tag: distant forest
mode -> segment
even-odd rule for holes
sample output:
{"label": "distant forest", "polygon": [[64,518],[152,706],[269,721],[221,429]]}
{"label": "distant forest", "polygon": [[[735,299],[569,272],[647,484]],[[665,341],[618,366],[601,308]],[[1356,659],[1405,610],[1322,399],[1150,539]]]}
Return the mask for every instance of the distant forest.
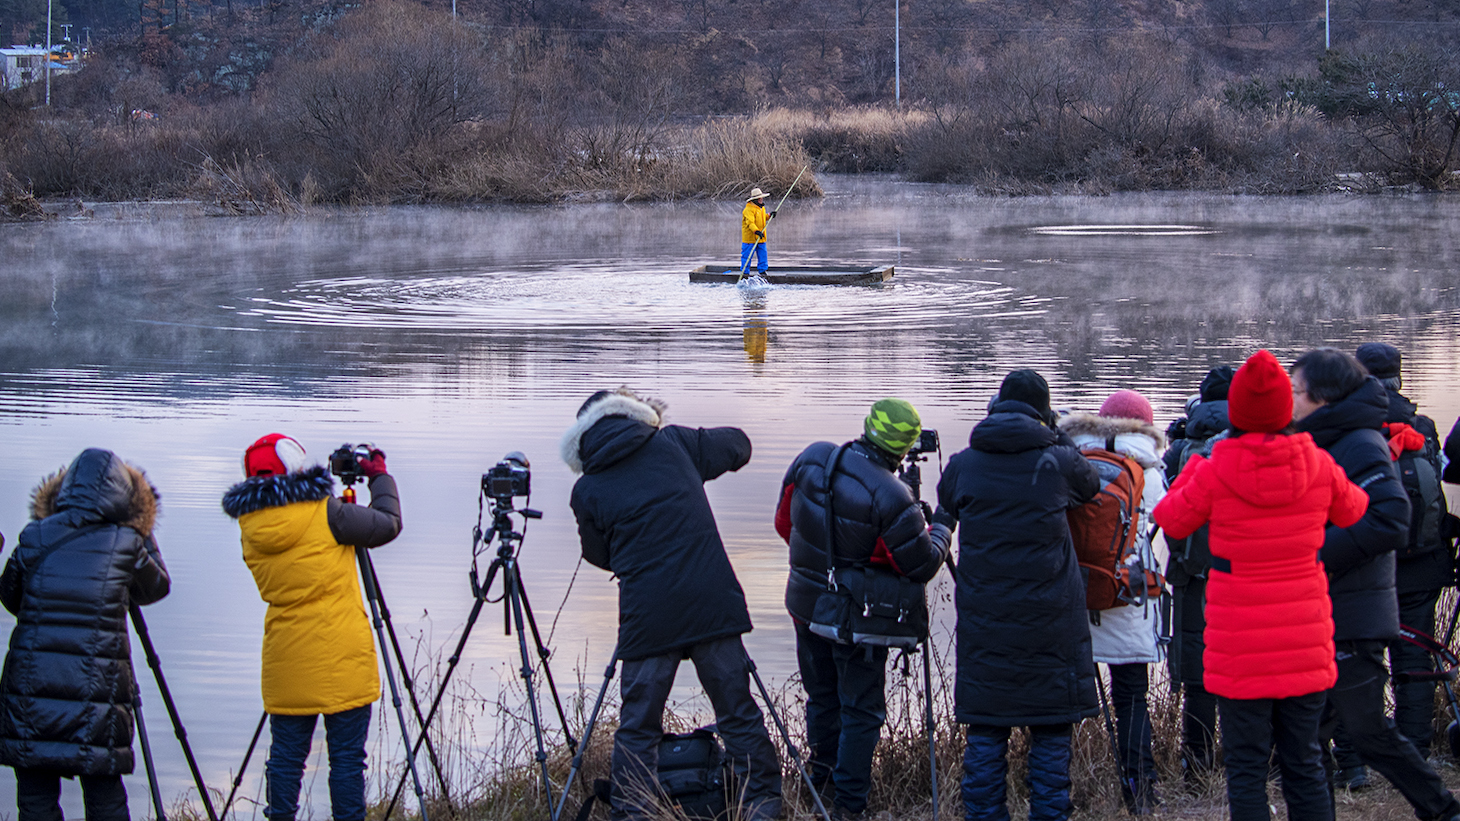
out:
{"label": "distant forest", "polygon": [[[1293,192],[1393,185],[1450,188],[1460,132],[1460,0],[1335,0],[1328,22],[1320,0],[754,0],[274,0],[54,0],[54,14],[91,53],[82,72],[54,79],[49,110],[35,85],[0,96],[0,177],[13,191],[86,197],[210,196],[246,211],[320,201],[554,201],[578,197],[731,196],[752,185],[788,180],[806,162],[823,170],[896,172],[916,179],[967,182],[998,193],[1176,188]],[[20,43],[44,37],[46,0],[0,0],[0,20]]]}

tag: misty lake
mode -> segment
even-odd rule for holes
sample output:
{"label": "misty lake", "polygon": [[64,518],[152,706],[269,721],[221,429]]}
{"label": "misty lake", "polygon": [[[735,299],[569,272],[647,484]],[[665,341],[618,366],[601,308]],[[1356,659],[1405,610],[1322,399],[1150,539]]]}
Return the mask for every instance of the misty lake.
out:
{"label": "misty lake", "polygon": [[[1137,388],[1153,401],[1159,427],[1174,419],[1206,370],[1268,346],[1286,363],[1311,346],[1387,340],[1405,350],[1404,391],[1447,432],[1460,408],[1460,198],[1428,195],[1271,198],[1176,194],[1000,199],[973,196],[959,188],[832,176],[824,200],[788,202],[771,229],[771,264],[895,264],[895,280],[877,287],[743,289],[687,282],[691,267],[738,259],[738,202],[543,207],[315,209],[304,216],[224,219],[173,215],[166,206],[101,206],[92,220],[0,226],[0,419],[7,465],[0,477],[0,530],[12,540],[28,518],[29,490],[87,446],[106,446],[146,470],[164,495],[158,538],[174,581],[172,594],[145,613],[208,784],[226,792],[261,711],[257,677],[264,608],[240,555],[237,526],[219,508],[220,495],[241,477],[241,449],[264,432],[290,433],[319,461],[343,442],[373,441],[386,452],[401,489],[405,532],[374,556],[404,649],[423,676],[451,652],[473,601],[467,579],[481,474],[511,450],[532,459],[532,506],[544,514],[527,528],[520,564],[564,694],[596,691],[614,642],[616,589],[606,573],[580,562],[568,494],[574,478],[558,456],[558,438],[590,392],[625,384],[667,401],[673,423],[742,426],[756,447],[751,464],[708,485],[711,500],[757,627],[746,643],[774,689],[794,672],[794,634],[782,604],[787,558],[771,520],[783,471],[807,443],[855,437],[868,404],[887,395],[909,399],[942,437],[944,460],[962,446],[1005,372],[1034,366],[1050,380],[1056,407],[1092,410],[1115,388]],[[502,605],[488,605],[465,648],[450,731],[480,757],[500,756],[498,698],[513,699],[517,641],[502,634]],[[165,796],[171,801],[192,787],[150,673],[134,651]],[[402,760],[387,699],[377,706],[370,750],[375,780]],[[239,817],[261,816],[262,746],[245,775]],[[305,776],[313,818],[329,817],[320,757]],[[127,781],[134,815],[151,815],[141,766]],[[706,709],[684,667],[676,694],[687,712]],[[14,780],[0,775],[0,815],[14,812]],[[65,788],[66,814],[81,817],[80,790]],[[925,467],[926,498],[936,481],[937,458]]]}

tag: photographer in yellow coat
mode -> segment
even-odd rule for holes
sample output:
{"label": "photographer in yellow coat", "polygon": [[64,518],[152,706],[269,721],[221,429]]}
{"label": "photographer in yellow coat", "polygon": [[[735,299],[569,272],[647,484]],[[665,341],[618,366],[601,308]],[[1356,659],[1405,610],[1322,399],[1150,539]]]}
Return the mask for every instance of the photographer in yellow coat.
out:
{"label": "photographer in yellow coat", "polygon": [[245,480],[229,490],[222,501],[225,512],[239,521],[243,555],[268,606],[262,652],[262,692],[272,737],[267,765],[267,817],[271,821],[294,821],[304,766],[318,717],[323,714],[329,755],[332,816],[335,821],[363,821],[365,814],[364,785],[365,747],[371,704],[379,698],[380,689],[374,643],[357,576],[355,547],[376,547],[394,539],[402,529],[396,481],[386,471],[384,452],[372,449],[358,464],[367,478],[371,500],[366,508],[333,497],[334,479],[324,466],[306,466],[304,448],[287,436],[272,434],[258,439],[244,454]]}

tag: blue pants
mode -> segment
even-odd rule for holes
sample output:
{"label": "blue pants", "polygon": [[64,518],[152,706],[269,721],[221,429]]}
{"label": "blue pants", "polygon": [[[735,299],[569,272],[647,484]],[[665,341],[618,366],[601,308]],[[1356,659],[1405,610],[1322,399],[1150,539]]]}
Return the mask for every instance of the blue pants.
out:
{"label": "blue pants", "polygon": [[754,251],[756,259],[756,271],[762,275],[766,272],[768,265],[767,249],[764,241],[751,243],[742,242],[741,255],[741,270],[746,272],[752,251]]}
{"label": "blue pants", "polygon": [[869,659],[867,649],[838,644],[815,635],[803,623],[795,624],[798,664],[803,686],[807,694],[806,718],[810,775],[819,788],[829,782],[835,784],[835,805],[851,813],[861,813],[866,809],[871,780],[873,754],[886,718],[885,673],[888,652],[887,648],[872,648]]}
{"label": "blue pants", "polygon": [[[970,724],[967,732],[962,793],[966,821],[1010,821],[1006,803],[1008,741],[1011,728]],[[1061,821],[1069,818],[1072,811],[1070,792],[1071,724],[1030,727],[1031,739],[1028,757],[1028,784],[1030,795],[1029,821]]]}
{"label": "blue pants", "polygon": [[[324,716],[330,771],[328,780],[333,821],[363,821],[366,812],[364,792],[365,746],[370,720],[370,705]],[[293,821],[298,808],[298,799],[304,770],[318,715],[270,715],[270,723],[272,740],[266,765],[267,789],[267,807],[264,814],[271,821]]]}

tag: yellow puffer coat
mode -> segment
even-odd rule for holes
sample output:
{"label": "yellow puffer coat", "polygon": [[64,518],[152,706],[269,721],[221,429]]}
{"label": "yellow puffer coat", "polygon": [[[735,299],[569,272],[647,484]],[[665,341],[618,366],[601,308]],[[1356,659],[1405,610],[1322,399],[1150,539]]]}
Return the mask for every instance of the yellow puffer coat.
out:
{"label": "yellow puffer coat", "polygon": [[328,524],[326,499],[268,508],[241,516],[243,556],[255,578],[261,597],[268,603],[262,652],[262,693],[266,712],[285,715],[333,714],[375,702],[379,697],[380,689],[374,645],[358,579],[354,548],[337,544]]}
{"label": "yellow puffer coat", "polygon": [[748,201],[742,213],[742,243],[764,242],[765,240],[755,235],[757,231],[765,232],[769,217],[765,208],[754,201]]}
{"label": "yellow puffer coat", "polygon": [[372,703],[381,696],[373,636],[363,603],[353,547],[340,543],[345,540],[366,547],[389,542],[400,530],[399,508],[393,479],[385,474],[371,480],[371,508],[343,504],[331,497],[332,479],[322,467],[282,477],[257,477],[235,486],[224,498],[224,509],[240,524],[243,557],[255,579],[262,599],[268,603],[262,650],[262,696],[267,713],[286,715],[333,714]]}

